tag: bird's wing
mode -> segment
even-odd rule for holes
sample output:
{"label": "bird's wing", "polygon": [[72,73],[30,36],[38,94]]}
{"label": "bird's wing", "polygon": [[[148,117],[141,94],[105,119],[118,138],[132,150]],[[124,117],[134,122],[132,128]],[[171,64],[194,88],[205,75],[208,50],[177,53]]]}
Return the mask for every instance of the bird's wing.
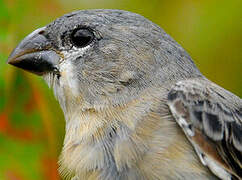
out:
{"label": "bird's wing", "polygon": [[181,81],[175,84],[175,85],[170,91],[168,95],[168,105],[173,116],[193,146],[203,165],[208,166],[213,173],[222,179],[242,179],[242,99],[229,92],[206,79],[199,78],[201,79],[193,79]]}

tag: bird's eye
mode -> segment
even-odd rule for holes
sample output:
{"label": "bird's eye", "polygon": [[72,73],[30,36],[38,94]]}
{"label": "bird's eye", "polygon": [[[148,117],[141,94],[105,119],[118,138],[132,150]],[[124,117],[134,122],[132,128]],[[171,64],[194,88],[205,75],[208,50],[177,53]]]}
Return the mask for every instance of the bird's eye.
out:
{"label": "bird's eye", "polygon": [[79,48],[84,47],[88,45],[92,42],[94,38],[94,34],[89,29],[85,28],[80,28],[82,29],[78,29],[74,30],[72,34],[71,35],[71,40],[74,46],[79,47]]}

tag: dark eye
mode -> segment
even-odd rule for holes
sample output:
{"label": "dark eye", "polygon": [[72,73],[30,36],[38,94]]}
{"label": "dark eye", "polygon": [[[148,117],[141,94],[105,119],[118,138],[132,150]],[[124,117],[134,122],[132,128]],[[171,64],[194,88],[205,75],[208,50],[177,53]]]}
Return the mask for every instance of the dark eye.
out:
{"label": "dark eye", "polygon": [[79,48],[84,47],[88,45],[92,42],[94,38],[94,34],[90,30],[86,28],[81,28],[83,29],[78,29],[74,30],[72,34],[71,35],[71,40],[74,46],[79,47]]}

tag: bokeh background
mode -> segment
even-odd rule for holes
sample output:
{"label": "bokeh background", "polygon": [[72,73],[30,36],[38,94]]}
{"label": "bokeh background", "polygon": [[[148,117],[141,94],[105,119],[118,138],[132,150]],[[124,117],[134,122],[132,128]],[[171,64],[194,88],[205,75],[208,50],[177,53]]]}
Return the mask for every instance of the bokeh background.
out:
{"label": "bokeh background", "polygon": [[236,0],[129,0],[38,0],[0,0],[0,180],[56,180],[60,179],[57,172],[57,161],[61,148],[64,135],[64,120],[63,115],[52,93],[41,78],[17,69],[6,64],[7,58],[11,51],[18,43],[22,38],[34,30],[45,25],[65,13],[75,10],[81,9],[104,8],[111,8],[129,10],[143,15],[159,25],[188,51],[204,75],[213,81],[241,97],[242,95],[242,0]]}

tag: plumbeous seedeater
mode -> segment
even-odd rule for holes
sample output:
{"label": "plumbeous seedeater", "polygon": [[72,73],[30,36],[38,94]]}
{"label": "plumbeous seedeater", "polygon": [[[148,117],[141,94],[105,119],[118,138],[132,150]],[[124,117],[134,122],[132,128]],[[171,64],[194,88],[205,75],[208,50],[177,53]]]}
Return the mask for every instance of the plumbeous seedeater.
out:
{"label": "plumbeous seedeater", "polygon": [[23,69],[42,76],[54,92],[64,113],[66,124],[66,131],[63,148],[60,158],[60,173],[74,180],[86,180],[90,179],[109,180],[156,180],[160,179],[169,180],[242,179],[242,102],[240,98],[215,84],[202,75],[186,51],[158,26],[140,15],[122,10],[109,10],[101,9],[77,11],[63,16],[46,26],[36,30],[22,40],[9,57],[8,63]]}

